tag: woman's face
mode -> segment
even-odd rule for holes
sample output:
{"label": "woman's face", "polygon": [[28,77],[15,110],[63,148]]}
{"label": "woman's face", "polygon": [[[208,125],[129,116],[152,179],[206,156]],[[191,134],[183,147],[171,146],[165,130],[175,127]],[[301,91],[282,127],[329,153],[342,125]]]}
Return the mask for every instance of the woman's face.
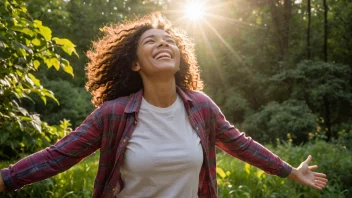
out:
{"label": "woman's face", "polygon": [[137,52],[137,59],[132,67],[132,70],[137,71],[141,74],[142,78],[147,77],[155,76],[164,77],[172,77],[179,70],[180,62],[180,52],[178,48],[174,39],[167,33],[163,30],[157,29],[149,29],[141,35],[138,43]]}

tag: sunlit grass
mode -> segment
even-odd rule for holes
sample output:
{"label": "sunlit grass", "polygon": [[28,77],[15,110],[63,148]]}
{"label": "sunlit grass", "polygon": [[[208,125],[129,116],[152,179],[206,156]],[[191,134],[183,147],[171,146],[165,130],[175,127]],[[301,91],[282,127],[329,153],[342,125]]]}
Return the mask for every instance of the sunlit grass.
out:
{"label": "sunlit grass", "polygon": [[[350,161],[351,151],[344,149],[339,145],[321,141],[317,142],[312,142],[305,145],[297,146],[290,144],[282,144],[275,147],[268,145],[265,146],[295,167],[310,153],[313,157],[312,164],[319,164],[317,171],[326,173],[329,180],[328,186],[322,191],[317,190],[301,185],[289,180],[265,174],[260,170],[222,152],[217,153],[217,177],[219,198],[256,197],[314,197],[339,198],[350,197],[351,193],[350,189],[345,189],[350,179],[351,168]],[[44,198],[68,197],[83,198],[92,196],[94,181],[98,167],[99,152],[81,162],[70,169],[49,179],[25,187],[17,192],[9,193],[0,193],[0,197],[8,198],[13,197],[22,198],[29,197]],[[10,162],[0,162],[0,167],[7,167]]]}

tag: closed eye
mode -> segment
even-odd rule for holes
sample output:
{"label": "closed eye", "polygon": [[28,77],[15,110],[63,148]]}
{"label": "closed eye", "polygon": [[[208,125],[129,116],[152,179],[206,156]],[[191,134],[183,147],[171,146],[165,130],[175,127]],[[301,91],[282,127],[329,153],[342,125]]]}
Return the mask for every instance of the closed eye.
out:
{"label": "closed eye", "polygon": [[143,44],[151,43],[154,43],[154,40],[150,39],[148,40]]}
{"label": "closed eye", "polygon": [[170,39],[165,40],[169,43],[175,44],[175,41],[171,39]]}

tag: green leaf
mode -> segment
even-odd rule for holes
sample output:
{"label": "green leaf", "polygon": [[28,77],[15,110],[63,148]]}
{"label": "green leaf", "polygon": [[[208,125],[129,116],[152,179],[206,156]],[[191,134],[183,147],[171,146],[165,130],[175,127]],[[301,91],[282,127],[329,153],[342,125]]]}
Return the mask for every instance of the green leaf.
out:
{"label": "green leaf", "polygon": [[52,99],[59,105],[60,105],[59,101],[55,98],[54,93],[51,91],[46,89],[42,89],[42,93],[47,97],[51,98]]}
{"label": "green leaf", "polygon": [[52,37],[52,33],[51,29],[47,27],[42,25],[42,22],[38,20],[34,20],[33,23],[34,21],[34,27],[38,28],[39,31],[36,31],[43,36],[46,41],[50,41]]}
{"label": "green leaf", "polygon": [[51,58],[50,61],[51,61],[53,66],[54,66],[56,70],[59,70],[60,68],[60,61],[56,58]]}
{"label": "green leaf", "polygon": [[21,32],[29,36],[29,37],[33,37],[35,34],[36,33],[32,30],[28,28],[24,28],[21,26],[15,26],[8,28],[10,29],[17,32]]}
{"label": "green leaf", "polygon": [[63,69],[64,71],[74,77],[73,69],[72,66],[68,65],[66,66],[64,66]]}
{"label": "green leaf", "polygon": [[28,112],[25,108],[21,107],[18,107],[18,110],[25,116],[29,115],[28,114]]}
{"label": "green leaf", "polygon": [[52,36],[52,32],[51,29],[45,26],[43,26],[39,28],[40,32],[40,34],[44,37],[46,41],[50,41]]}
{"label": "green leaf", "polygon": [[31,118],[27,116],[20,116],[21,120],[24,121],[31,121]]}
{"label": "green leaf", "polygon": [[32,120],[31,123],[34,128],[41,133],[42,132],[41,127],[41,121],[39,116],[35,114],[31,115],[30,116]]}
{"label": "green leaf", "polygon": [[41,100],[45,103],[43,104],[46,104],[46,97],[42,95],[40,95]]}
{"label": "green leaf", "polygon": [[30,73],[27,75],[30,77],[34,84],[38,86],[39,88],[41,84],[40,85],[40,80],[35,77],[35,76]]}
{"label": "green leaf", "polygon": [[41,43],[40,39],[36,38],[31,41],[33,45],[38,46],[42,45],[41,44]]}
{"label": "green leaf", "polygon": [[18,48],[17,50],[17,54],[21,57],[26,57],[27,53],[26,52],[23,48]]}
{"label": "green leaf", "polygon": [[57,45],[59,45],[63,51],[70,55],[72,55],[73,52],[76,56],[79,56],[76,51],[75,49],[75,45],[69,40],[67,39],[63,39],[55,37],[53,39]]}
{"label": "green leaf", "polygon": [[[24,76],[27,83],[28,82],[32,87],[34,84],[33,80],[28,76],[30,75],[26,75]],[[20,90],[16,92],[20,92],[19,91],[21,92],[18,94],[22,94],[22,89],[17,89]]]}
{"label": "green leaf", "polygon": [[55,56],[54,58],[44,59],[44,61],[48,68],[51,68],[51,66],[54,66],[56,70],[59,70],[60,68],[60,62]]}
{"label": "green leaf", "polygon": [[33,23],[34,27],[41,27],[42,25],[42,21],[38,20],[34,20]]}
{"label": "green leaf", "polygon": [[75,47],[75,46],[70,40],[63,38],[65,39],[57,38],[59,37],[54,37],[53,39],[56,43],[56,44],[68,47]]}
{"label": "green leaf", "polygon": [[61,59],[61,64],[62,62],[61,66],[65,72],[73,76],[74,77],[73,69],[68,60],[64,59]]}
{"label": "green leaf", "polygon": [[34,60],[33,63],[35,69],[37,70],[40,65],[40,62],[38,60]]}

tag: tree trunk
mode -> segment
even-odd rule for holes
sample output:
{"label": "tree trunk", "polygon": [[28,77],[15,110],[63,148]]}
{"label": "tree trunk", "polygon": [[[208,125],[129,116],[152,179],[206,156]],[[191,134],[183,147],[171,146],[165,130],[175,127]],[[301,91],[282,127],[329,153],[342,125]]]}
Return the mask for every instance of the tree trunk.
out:
{"label": "tree trunk", "polygon": [[328,13],[328,8],[327,3],[326,1],[328,0],[323,0],[324,6],[324,44],[323,48],[324,60],[326,63],[328,60],[328,54],[327,50],[328,46],[327,46],[328,30],[328,17],[327,19]]}
{"label": "tree trunk", "polygon": [[284,11],[283,15],[284,19],[283,24],[283,41],[284,55],[285,59],[288,55],[289,53],[289,44],[290,26],[290,22],[292,14],[292,0],[284,0]]}
{"label": "tree trunk", "polygon": [[285,60],[287,57],[289,50],[289,44],[290,24],[290,20],[292,16],[292,0],[276,1],[278,0],[270,0],[270,10],[274,27],[276,32],[274,33],[277,35],[275,39],[277,41],[277,45],[280,52],[280,60]]}
{"label": "tree trunk", "polygon": [[[330,107],[329,97],[326,93],[323,98],[324,102],[324,106],[325,116],[324,114],[325,120],[324,118],[325,125],[327,129],[327,137],[329,141],[333,136],[331,129]],[[324,60],[326,63],[328,60],[328,53],[327,48],[328,48],[327,44],[328,32],[328,20],[327,15],[328,17],[328,11],[327,0],[323,0],[324,6],[324,44],[323,48]]]}
{"label": "tree trunk", "polygon": [[311,51],[310,40],[310,36],[311,20],[311,0],[308,0],[307,2],[308,6],[307,4],[308,21],[307,34],[307,59],[310,60],[311,58]]}
{"label": "tree trunk", "polygon": [[324,121],[327,131],[327,139],[330,140],[331,140],[331,139],[333,135],[331,131],[331,127],[330,110],[330,103],[328,97],[328,95],[324,95],[323,99],[324,101]]}

